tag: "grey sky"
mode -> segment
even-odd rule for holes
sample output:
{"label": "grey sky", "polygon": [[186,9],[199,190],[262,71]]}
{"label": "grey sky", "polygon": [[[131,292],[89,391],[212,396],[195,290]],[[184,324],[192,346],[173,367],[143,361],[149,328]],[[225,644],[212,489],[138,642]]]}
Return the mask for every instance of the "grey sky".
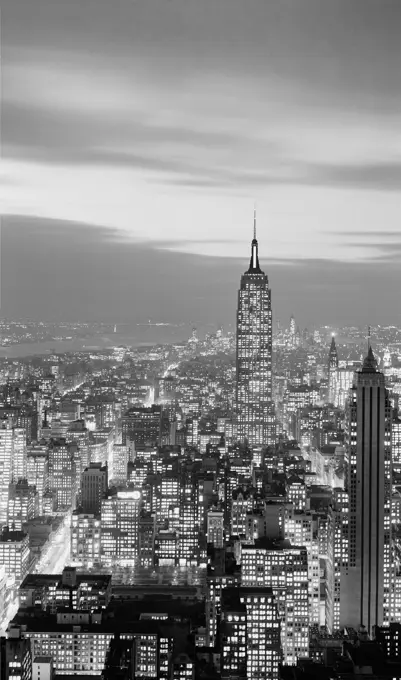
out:
{"label": "grey sky", "polygon": [[[250,250],[246,250],[243,259],[201,256],[189,253],[164,250],[165,243],[151,245],[116,239],[114,231],[89,227],[84,225],[23,218],[7,218],[3,226],[2,241],[2,314],[23,317],[62,320],[102,320],[112,322],[144,321],[150,317],[163,321],[226,324],[235,323],[236,294],[240,275],[248,265]],[[383,249],[383,254],[370,262],[348,263],[331,260],[310,260],[266,261],[262,253],[262,265],[268,272],[273,291],[273,306],[276,317],[286,321],[293,311],[302,324],[311,324],[316,321],[335,324],[359,322],[366,325],[373,322],[392,323],[398,322],[399,308],[401,238],[396,249]],[[225,243],[215,242],[216,252],[224,252]]]}
{"label": "grey sky", "polygon": [[[27,308],[31,316],[110,317],[121,304],[121,317],[135,296],[135,309],[146,317],[161,314],[181,319],[232,317],[239,277],[247,261],[253,200],[257,201],[261,251],[272,282],[274,304],[280,316],[298,311],[304,319],[335,321],[391,321],[396,311],[401,280],[401,128],[401,2],[395,0],[116,0],[2,0],[3,95],[2,120],[3,164],[0,200],[3,206],[2,267],[2,312],[10,314]],[[154,266],[144,288],[145,264],[149,257]],[[393,310],[378,303],[384,299],[392,300]],[[107,240],[111,232],[125,244]],[[366,287],[373,293],[369,310]],[[45,280],[54,271],[51,287]]]}

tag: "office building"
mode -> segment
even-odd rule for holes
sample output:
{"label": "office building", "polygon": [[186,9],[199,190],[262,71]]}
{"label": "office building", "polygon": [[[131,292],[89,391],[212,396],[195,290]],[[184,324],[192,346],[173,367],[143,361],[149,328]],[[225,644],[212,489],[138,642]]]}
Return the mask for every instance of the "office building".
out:
{"label": "office building", "polygon": [[223,548],[224,542],[224,515],[223,510],[214,509],[210,509],[207,514],[207,542],[212,544],[216,548]]}
{"label": "office building", "polygon": [[27,453],[26,432],[24,428],[20,427],[15,427],[13,430],[13,445],[12,468],[12,478],[15,483],[20,479],[26,478],[27,468]]}
{"label": "office building", "polygon": [[180,483],[179,490],[179,511],[178,540],[179,562],[181,566],[189,566],[198,564],[199,554],[199,509],[196,479],[189,468],[183,466],[180,472],[179,479]]}
{"label": "office building", "polygon": [[3,659],[0,660],[1,666],[3,667],[5,680],[31,680],[32,676],[32,661],[31,650],[29,640],[25,639],[21,636],[19,631],[13,631],[8,633],[8,637],[5,641],[4,660],[4,664],[2,663]]}
{"label": "office building", "polygon": [[24,522],[25,523],[39,515],[39,507],[38,496],[35,487],[29,485],[26,479],[20,478],[18,482],[10,485],[9,489],[8,510],[8,526],[11,531],[22,531]]}
{"label": "office building", "polygon": [[132,407],[122,416],[122,444],[125,445],[132,441],[136,451],[142,447],[157,446],[162,444],[162,410],[160,406],[154,405],[148,408],[144,407]]}
{"label": "office building", "polygon": [[8,421],[6,421],[1,423],[0,435],[0,530],[7,525],[8,513],[8,509],[9,487],[11,483],[13,466],[12,461],[13,456],[14,440],[13,431]]}
{"label": "office building", "polygon": [[118,444],[114,443],[112,453],[112,459],[109,471],[110,480],[116,484],[124,484],[127,482],[128,466],[130,459],[131,453],[129,445]]}
{"label": "office building", "polygon": [[100,675],[103,670],[107,651],[111,640],[114,636],[113,632],[102,630],[98,623],[100,615],[92,617],[89,612],[73,611],[40,618],[23,619],[26,623],[22,632],[20,626],[11,623],[8,634],[23,636],[23,640],[28,643],[32,651],[33,658],[52,656],[55,672],[60,675]]}
{"label": "office building", "polygon": [[29,539],[27,534],[21,531],[10,531],[6,529],[0,535],[0,565],[4,565],[7,576],[14,579],[17,586],[24,579],[28,572],[30,564],[30,560]]}
{"label": "office building", "polygon": [[81,478],[81,486],[80,505],[83,513],[96,515],[100,514],[101,508],[101,502],[107,491],[108,485],[108,470],[107,465],[103,466],[99,463],[91,463],[83,472]]}
{"label": "office building", "polygon": [[348,565],[348,492],[341,489],[334,489],[331,505],[329,509],[327,525],[327,551],[326,568],[325,599],[325,621],[329,634],[333,634],[340,629],[341,583],[341,577]]}
{"label": "office building", "polygon": [[208,644],[213,647],[217,644],[218,621],[220,620],[222,591],[227,587],[239,588],[241,584],[241,577],[240,568],[233,557],[228,554],[225,549],[213,549],[212,556],[209,555],[210,559],[210,563],[207,568],[207,575],[206,584],[207,588],[206,603],[206,631]]}
{"label": "office building", "polygon": [[55,510],[66,508],[74,507],[78,490],[76,468],[76,453],[78,450],[77,444],[67,444],[66,439],[52,439],[49,444],[49,490],[54,493],[55,506]]}
{"label": "office building", "polygon": [[88,429],[84,420],[76,420],[70,423],[66,434],[66,443],[75,443],[79,447],[80,455],[80,465],[81,473],[90,463],[90,434]]}
{"label": "office building", "polygon": [[375,625],[389,624],[391,615],[390,586],[392,579],[392,561],[391,557],[392,541],[391,507],[392,489],[391,444],[392,409],[383,374],[377,370],[377,362],[370,346],[362,368],[355,376],[355,382],[351,392],[348,413],[348,428],[346,489],[349,495],[348,538],[349,546],[348,563],[341,576],[341,625],[357,628],[363,624],[370,633]]}
{"label": "office building", "polygon": [[153,567],[155,558],[155,546],[156,524],[156,515],[153,513],[142,511],[139,520],[139,553],[140,565],[146,568]]}
{"label": "office building", "polygon": [[104,565],[116,563],[129,565],[137,560],[139,553],[139,522],[142,505],[142,495],[140,490],[122,490],[103,499],[101,503],[101,558]]}
{"label": "office building", "polygon": [[27,451],[27,481],[29,485],[35,487],[38,495],[38,511],[39,515],[44,515],[44,507],[43,503],[44,495],[48,490],[49,484],[49,458],[47,445],[41,444],[30,446]]}
{"label": "office building", "polygon": [[247,519],[247,514],[253,511],[255,503],[254,497],[256,493],[251,489],[244,489],[240,487],[240,488],[233,490],[231,496],[231,512],[230,516],[231,532],[231,536],[245,536]]}
{"label": "office building", "polygon": [[339,367],[337,374],[337,391],[336,395],[335,406],[341,409],[345,409],[346,405],[349,395],[349,391],[352,387],[354,380],[355,371],[361,366],[352,364],[344,366]]}
{"label": "office building", "polygon": [[225,588],[222,593],[221,620],[221,650],[222,654],[221,671],[222,678],[257,678],[261,680],[279,680],[279,667],[282,661],[282,657],[280,637],[280,624],[276,604],[271,588],[246,588]]}
{"label": "office building", "polygon": [[71,559],[73,563],[83,567],[90,568],[101,562],[101,524],[100,515],[82,513],[78,510],[73,512],[71,520]]}
{"label": "office building", "polygon": [[275,422],[272,392],[272,326],[271,293],[267,276],[260,268],[258,254],[258,242],[256,238],[256,218],[255,216],[254,233],[251,248],[251,258],[249,267],[242,277],[238,296],[237,325],[236,380],[237,437],[240,442],[247,442],[251,446],[269,445],[275,443]]}
{"label": "office building", "polygon": [[393,471],[400,475],[401,471],[401,418],[398,414],[393,416],[392,431],[392,459]]}
{"label": "office building", "polygon": [[247,612],[245,604],[240,598],[238,589],[230,589],[226,597],[224,590],[222,594],[222,600],[220,622],[221,677],[224,680],[247,680]]}
{"label": "office building", "polygon": [[320,623],[320,591],[321,587],[320,572],[319,535],[319,516],[310,513],[289,509],[286,514],[285,521],[285,539],[289,541],[291,545],[306,547],[308,560],[309,606],[309,620],[311,625]]}
{"label": "office building", "polygon": [[20,611],[35,609],[38,613],[47,609],[53,614],[66,608],[73,610],[95,610],[107,608],[111,598],[111,575],[85,574],[77,573],[76,568],[66,567],[61,574],[48,575],[38,574],[28,574],[19,587]]}
{"label": "office building", "polygon": [[262,539],[255,541],[255,545],[243,545],[241,563],[241,586],[271,588],[276,600],[281,626],[281,638],[284,662],[289,665],[296,665],[298,657],[308,657],[309,651],[309,624],[308,565],[307,552],[305,548],[292,546],[287,542],[275,542]]}
{"label": "office building", "polygon": [[168,529],[159,529],[155,536],[155,566],[178,566],[179,562],[179,540],[176,532]]}
{"label": "office building", "polygon": [[334,335],[333,334],[329,353],[328,372],[328,402],[331,404],[335,404],[337,399],[338,379],[338,369],[339,363],[337,349]]}

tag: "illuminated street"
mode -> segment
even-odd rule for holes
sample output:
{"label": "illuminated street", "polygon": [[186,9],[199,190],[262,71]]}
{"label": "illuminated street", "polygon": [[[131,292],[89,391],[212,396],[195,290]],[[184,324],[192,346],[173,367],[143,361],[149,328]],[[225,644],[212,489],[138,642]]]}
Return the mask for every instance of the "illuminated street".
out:
{"label": "illuminated street", "polygon": [[59,528],[56,535],[42,556],[35,568],[35,573],[48,574],[57,574],[62,572],[64,566],[68,565],[70,557],[70,534],[71,512],[66,514],[63,522]]}
{"label": "illuminated street", "polygon": [[[57,574],[63,571],[64,566],[68,565],[70,557],[70,535],[71,513],[67,513],[54,538],[42,555],[41,559],[36,565],[34,569],[34,573],[49,574]],[[18,594],[12,600],[3,619],[0,622],[0,635],[5,635],[8,624],[14,617],[18,611],[19,603]]]}

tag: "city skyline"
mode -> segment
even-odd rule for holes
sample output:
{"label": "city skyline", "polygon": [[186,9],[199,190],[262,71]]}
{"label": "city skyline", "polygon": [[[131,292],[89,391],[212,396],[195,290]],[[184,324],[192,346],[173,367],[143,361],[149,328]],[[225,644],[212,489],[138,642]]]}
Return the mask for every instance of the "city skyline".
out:
{"label": "city skyline", "polygon": [[104,680],[277,680],[401,678],[401,231],[400,227],[401,151],[401,0],[55,0],[4,0],[2,11],[2,118],[0,346],[0,677],[5,680],[49,680],[98,677]]}
{"label": "city skyline", "polygon": [[[298,316],[314,322],[304,301],[308,300],[317,317],[334,312],[336,299],[342,298],[344,323],[355,309],[361,323],[374,323],[364,301],[370,297],[372,309],[388,294],[390,306],[397,301],[394,291],[400,283],[401,236],[399,227],[400,139],[398,127],[400,80],[397,45],[401,22],[401,8],[397,1],[339,1],[325,8],[318,0],[282,1],[276,5],[254,0],[246,7],[238,0],[121,1],[116,13],[108,1],[70,3],[68,13],[62,4],[43,0],[6,0],[2,9],[3,59],[2,124],[3,302],[7,315],[29,306],[37,318],[50,308],[40,270],[45,268],[48,248],[61,281],[52,281],[59,295],[54,315],[81,319],[85,312],[99,318],[99,307],[126,310],[128,302],[124,287],[135,287],[144,275],[144,262],[164,268],[160,279],[153,278],[142,292],[151,317],[172,309],[182,277],[176,275],[183,263],[196,280],[181,295],[184,317],[196,296],[211,301],[204,279],[235,279],[234,266],[244,257],[253,200],[258,202],[259,234],[275,291],[276,316],[284,318],[301,307]],[[43,251],[34,268],[23,263],[21,252],[28,237]],[[129,251],[142,271],[120,280],[124,252]],[[29,288],[33,298],[22,304],[18,285]],[[229,309],[227,294],[214,304]],[[62,258],[70,258],[71,269],[65,273]],[[110,282],[105,296],[101,271]],[[88,251],[88,263],[82,262],[82,248]],[[42,232],[53,232],[53,246]],[[19,268],[17,286],[12,272]],[[166,296],[158,307],[157,296]]]}

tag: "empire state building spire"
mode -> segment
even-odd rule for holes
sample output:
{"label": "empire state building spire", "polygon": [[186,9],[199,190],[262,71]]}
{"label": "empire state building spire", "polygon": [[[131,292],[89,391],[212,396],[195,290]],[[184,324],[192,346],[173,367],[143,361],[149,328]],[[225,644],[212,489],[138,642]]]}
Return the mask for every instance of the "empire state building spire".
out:
{"label": "empire state building spire", "polygon": [[256,236],[256,208],[254,208],[254,213],[253,234],[253,238],[251,246],[251,257],[250,261],[249,272],[259,272],[261,271],[259,263],[258,252],[258,242]]}

